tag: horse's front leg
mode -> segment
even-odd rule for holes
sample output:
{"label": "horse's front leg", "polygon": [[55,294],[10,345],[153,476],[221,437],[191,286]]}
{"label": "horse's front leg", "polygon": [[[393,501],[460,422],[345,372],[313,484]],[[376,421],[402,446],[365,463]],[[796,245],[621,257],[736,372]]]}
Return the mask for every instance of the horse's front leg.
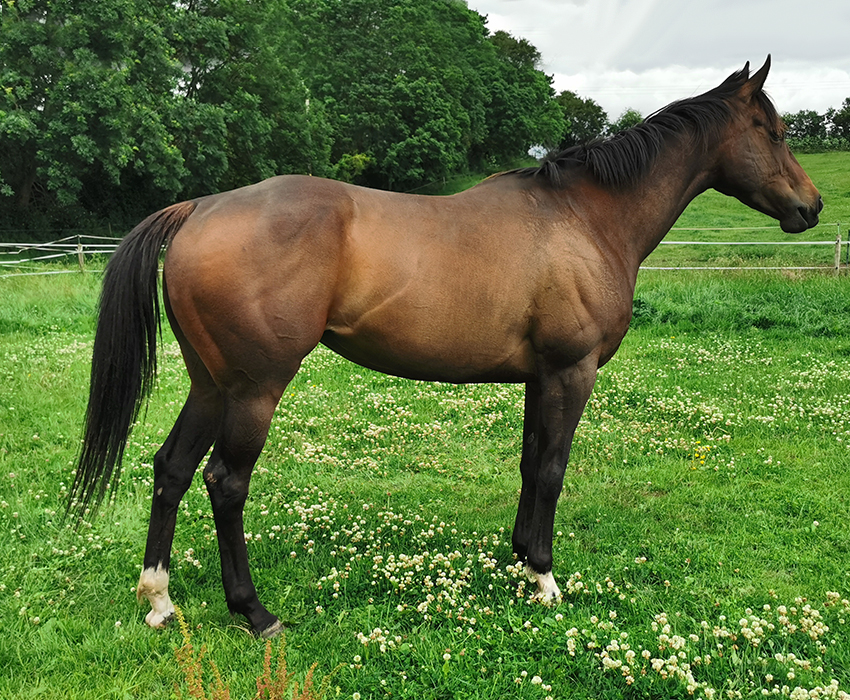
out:
{"label": "horse's front leg", "polygon": [[[534,475],[534,492],[533,509],[527,518],[526,535],[527,549],[525,558],[527,573],[538,585],[536,597],[545,603],[560,599],[561,593],[552,574],[552,547],[556,505],[561,492],[573,438],[580,418],[594,386],[598,361],[594,354],[575,364],[563,367],[546,362],[539,378],[537,416],[538,431],[535,436],[537,469]],[[529,452],[529,460],[534,456]],[[530,503],[525,506],[528,511]]]}
{"label": "horse's front leg", "polygon": [[540,388],[537,382],[526,384],[522,444],[522,453],[520,467],[522,482],[517,515],[512,535],[512,550],[519,560],[525,562],[527,559],[537,492],[536,481],[540,463],[539,439],[540,433]]}

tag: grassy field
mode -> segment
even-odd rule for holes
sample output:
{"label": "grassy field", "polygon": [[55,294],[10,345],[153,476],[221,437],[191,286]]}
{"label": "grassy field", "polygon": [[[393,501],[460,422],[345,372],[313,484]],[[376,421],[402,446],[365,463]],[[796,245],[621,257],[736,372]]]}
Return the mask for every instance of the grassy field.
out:
{"label": "grassy field", "polygon": [[[556,522],[555,573],[566,599],[555,609],[530,603],[530,586],[511,559],[510,536],[519,488],[520,387],[419,384],[367,372],[321,349],[310,356],[278,408],[246,510],[246,534],[260,596],[285,622],[288,666],[301,679],[315,661],[317,676],[331,675],[328,698],[632,698],[839,697],[850,688],[850,538],[846,527],[850,486],[850,278],[802,273],[640,273],[633,327],[616,357],[603,370],[579,430]],[[133,591],[140,572],[152,479],[151,461],[182,405],[188,385],[173,338],[165,336],[158,391],[131,439],[118,496],[92,523],[76,531],[60,518],[79,442],[99,281],[97,274],[3,279],[0,324],[0,518],[6,537],[0,553],[0,698],[169,698],[188,694],[175,651],[184,641],[176,626],[159,633],[147,629]],[[185,614],[196,648],[205,644],[235,698],[254,698],[266,648],[227,614],[220,585],[217,546],[208,502],[199,474],[180,510],[172,564],[172,595]],[[837,167],[821,184],[816,175],[836,165],[831,156],[807,156],[828,205],[848,196],[848,177]],[[682,220],[712,226],[736,217],[698,199]]]}

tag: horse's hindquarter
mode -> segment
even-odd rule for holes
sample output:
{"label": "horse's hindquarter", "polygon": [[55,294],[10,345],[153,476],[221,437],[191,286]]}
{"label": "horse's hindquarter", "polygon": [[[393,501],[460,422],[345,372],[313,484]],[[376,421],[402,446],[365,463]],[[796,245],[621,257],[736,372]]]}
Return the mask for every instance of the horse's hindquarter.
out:
{"label": "horse's hindquarter", "polygon": [[301,360],[321,339],[339,270],[347,212],[345,198],[339,196],[339,183],[306,177],[286,176],[199,200],[198,207],[169,246],[164,265],[170,306],[179,327],[218,383],[227,383],[227,374],[257,375],[285,383]]}

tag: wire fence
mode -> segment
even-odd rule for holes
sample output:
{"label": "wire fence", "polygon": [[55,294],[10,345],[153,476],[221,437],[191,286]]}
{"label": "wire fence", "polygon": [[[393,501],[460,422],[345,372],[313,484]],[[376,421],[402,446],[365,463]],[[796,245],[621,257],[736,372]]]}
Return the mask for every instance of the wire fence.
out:
{"label": "wire fence", "polygon": [[[0,278],[65,274],[102,271],[105,259],[113,253],[122,239],[118,237],[111,237],[77,234],[46,243],[0,243]],[[834,229],[835,235],[833,240],[735,241],[688,240],[663,240],[660,246],[831,246],[834,254],[822,265],[786,265],[766,266],[660,265],[643,264],[641,270],[683,271],[688,270],[795,270],[831,271],[836,274],[850,268],[850,235],[846,241],[842,241],[842,224],[820,224],[819,230]],[[671,233],[780,231],[779,227],[673,228]],[[44,269],[51,263],[62,263],[65,267],[58,269]],[[845,259],[842,264],[842,246],[845,250]],[[70,261],[73,267],[66,267]]]}
{"label": "wire fence", "polygon": [[[661,246],[777,246],[831,246],[834,254],[822,265],[799,265],[753,266],[745,265],[723,266],[701,265],[683,265],[657,266],[649,264],[640,265],[642,270],[773,270],[801,271],[806,270],[831,271],[836,274],[850,267],[850,236],[847,241],[842,241],[842,223],[819,224],[819,231],[834,229],[834,240],[807,240],[763,241],[759,240],[743,241],[714,241],[668,240],[661,241]],[[782,231],[777,226],[766,226],[765,227],[683,228],[673,228],[670,232],[729,232]],[[842,265],[842,246],[846,246],[845,261]]]}
{"label": "wire fence", "polygon": [[[40,275],[66,274],[76,272],[101,271],[103,269],[86,264],[95,256],[108,256],[113,253],[122,239],[117,237],[108,237],[79,234],[44,243],[0,243],[0,278]],[[45,263],[54,262],[66,263],[76,259],[77,269],[44,270]]]}

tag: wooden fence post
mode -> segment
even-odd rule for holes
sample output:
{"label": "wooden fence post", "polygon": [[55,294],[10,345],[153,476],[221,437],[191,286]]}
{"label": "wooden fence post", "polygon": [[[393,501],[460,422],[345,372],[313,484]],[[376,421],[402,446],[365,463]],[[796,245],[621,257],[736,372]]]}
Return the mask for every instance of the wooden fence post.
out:
{"label": "wooden fence post", "polygon": [[77,239],[77,257],[80,270],[81,273],[85,272],[84,263],[84,256],[81,238],[78,234]]}

